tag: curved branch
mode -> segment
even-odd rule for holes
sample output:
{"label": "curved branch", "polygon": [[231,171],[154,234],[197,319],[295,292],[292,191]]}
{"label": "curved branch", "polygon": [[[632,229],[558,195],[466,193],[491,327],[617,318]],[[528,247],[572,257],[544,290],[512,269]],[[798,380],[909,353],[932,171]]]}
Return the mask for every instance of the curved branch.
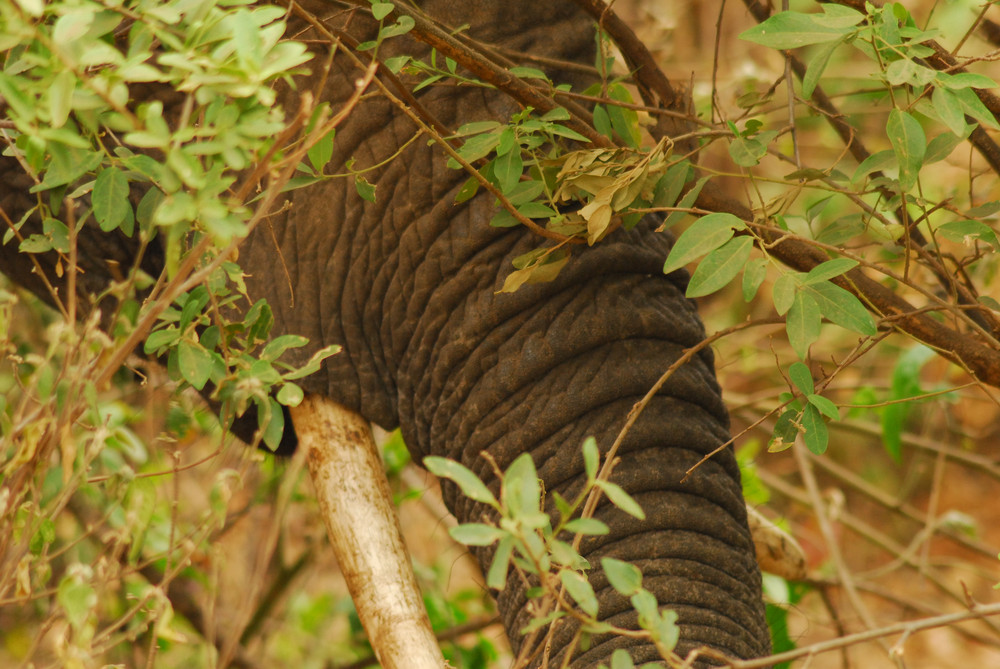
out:
{"label": "curved branch", "polygon": [[[918,313],[914,306],[856,268],[831,280],[836,284],[854,294],[874,312],[882,317],[891,317],[893,327],[927,345],[948,359],[963,367],[978,379],[990,385],[1000,387],[1000,352],[946,326],[924,314]],[[768,252],[793,269],[805,272],[830,259],[824,252],[796,239],[788,239],[781,230],[757,224],[755,231],[768,247]],[[697,200],[697,206],[708,210],[730,213],[747,222],[754,223],[753,214],[748,207],[723,195],[714,183],[708,181]]]}
{"label": "curved branch", "polygon": [[[409,15],[414,21],[413,36],[467,69],[474,75],[487,81],[520,102],[544,113],[558,107],[551,93],[534,86],[495,63],[477,49],[472,49],[444,30],[414,7],[408,5],[405,12],[395,8],[386,18],[398,19],[400,15]],[[580,107],[567,108],[571,117],[565,124],[589,139],[594,145],[609,148],[613,147],[610,141],[594,129],[591,116]],[[366,8],[370,6],[367,0],[345,0],[350,4]]]}
{"label": "curved branch", "polygon": [[644,100],[648,104],[676,110],[686,102],[677,93],[644,44],[635,34],[629,26],[623,22],[604,0],[573,0],[577,5],[591,16],[614,41],[624,56]]}

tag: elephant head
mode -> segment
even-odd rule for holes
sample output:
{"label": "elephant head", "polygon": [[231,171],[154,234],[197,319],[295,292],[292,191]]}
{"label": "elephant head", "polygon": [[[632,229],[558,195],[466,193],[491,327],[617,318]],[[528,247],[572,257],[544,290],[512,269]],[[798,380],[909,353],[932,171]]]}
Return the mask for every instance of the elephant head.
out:
{"label": "elephant head", "polygon": [[[255,229],[239,248],[252,297],[266,297],[274,312],[277,334],[294,333],[310,338],[312,350],[334,342],[344,349],[302,384],[308,392],[330,397],[383,427],[399,426],[416,461],[433,454],[460,461],[489,484],[497,482],[484,451],[503,469],[522,453],[531,453],[546,492],[572,497],[585,481],[580,444],[591,435],[605,451],[619,432],[631,408],[683,352],[706,336],[693,304],[684,297],[686,275],[661,273],[671,240],[649,219],[578,252],[553,282],[525,286],[513,293],[499,293],[514,258],[538,246],[538,239],[523,228],[489,227],[496,205],[488,193],[456,205],[456,194],[468,175],[448,167],[443,150],[422,140],[409,142],[417,128],[384,97],[363,100],[338,130],[329,172],[336,172],[352,158],[376,186],[376,202],[365,202],[344,179],[327,181],[291,194],[288,207]],[[590,574],[603,618],[616,625],[634,628],[636,614],[596,567],[605,555],[628,561],[643,569],[644,586],[679,617],[681,655],[704,645],[726,655],[745,658],[765,655],[769,647],[758,572],[741,492],[739,470],[730,447],[721,450],[686,476],[691,467],[729,439],[728,417],[715,379],[712,354],[707,348],[678,369],[644,409],[622,445],[613,478],[643,506],[647,518],[640,522],[603,501],[594,515],[609,524],[610,534],[585,540],[580,552],[595,568]],[[511,51],[584,64],[593,60],[594,24],[573,2],[510,2],[427,0],[420,9],[448,26],[468,25],[468,35]],[[417,96],[422,107],[446,127],[489,118],[504,121],[520,109],[513,100],[490,88],[449,86],[424,88]],[[496,596],[501,618],[516,649],[530,615],[524,585],[513,581]],[[657,660],[656,648],[617,638],[597,638],[573,660],[573,667],[598,666],[617,647],[629,647],[636,662]],[[330,29],[365,39],[376,27],[362,17],[317,2],[316,11]],[[350,97],[359,72],[348,60],[334,59],[323,97],[336,104]],[[479,521],[488,511],[445,482],[444,501],[460,521]],[[104,259],[128,254],[126,240],[103,240],[84,252],[94,260],[89,277],[101,277]],[[27,284],[38,279],[8,245],[0,250],[4,271]],[[1,204],[12,215],[24,186],[6,169]],[[568,623],[555,634],[551,655],[558,658],[575,634]],[[385,45],[401,53],[426,53],[427,47],[405,37]],[[475,550],[481,565],[489,566],[493,548]],[[284,91],[286,109],[295,108],[295,91]]]}

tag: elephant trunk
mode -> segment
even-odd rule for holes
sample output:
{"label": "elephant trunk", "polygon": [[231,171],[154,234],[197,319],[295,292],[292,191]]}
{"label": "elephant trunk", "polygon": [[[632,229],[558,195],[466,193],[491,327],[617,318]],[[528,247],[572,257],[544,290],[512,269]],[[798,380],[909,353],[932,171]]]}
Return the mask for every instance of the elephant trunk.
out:
{"label": "elephant trunk", "polygon": [[[456,196],[468,175],[448,168],[442,150],[413,139],[415,127],[382,98],[363,100],[339,129],[328,171],[333,174],[354,159],[377,186],[376,202],[365,204],[343,180],[326,181],[291,195],[291,206],[270,219],[241,246],[241,261],[256,271],[246,282],[254,297],[266,297],[274,310],[277,334],[294,331],[315,343],[340,343],[344,350],[302,384],[307,391],[330,397],[385,427],[400,426],[415,460],[434,454],[458,460],[495,486],[484,450],[504,469],[521,453],[530,452],[547,491],[569,498],[585,483],[581,444],[590,435],[606,450],[621,430],[628,412],[684,350],[705,338],[693,304],[684,297],[685,276],[661,273],[670,242],[651,220],[615,233],[593,247],[578,248],[555,282],[525,286],[513,294],[498,294],[514,258],[538,247],[543,241],[521,228],[490,228],[496,205],[488,193],[456,205]],[[712,355],[706,349],[676,371],[644,411],[617,452],[621,459],[612,477],[644,507],[647,518],[641,523],[603,503],[595,512],[612,530],[581,545],[600,601],[600,616],[619,626],[634,625],[628,602],[613,593],[599,568],[601,556],[615,556],[642,568],[645,588],[679,614],[681,654],[703,645],[736,657],[765,655],[770,644],[737,467],[731,448],[724,449],[685,478],[686,470],[729,439],[728,419],[714,375]],[[593,53],[593,26],[571,3],[441,2],[425,2],[424,11],[453,25],[469,24],[471,35],[550,58],[589,62]],[[420,104],[449,128],[485,119],[505,121],[522,109],[506,96],[485,88],[430,87],[419,91]],[[528,616],[523,585],[510,578],[508,590],[496,594],[511,642],[518,648]],[[336,104],[348,97],[356,73],[350,64],[336,60],[322,97]],[[634,640],[598,639],[572,662],[575,668],[606,662],[614,646],[635,644]],[[445,484],[445,501],[461,522],[481,521],[484,509]],[[574,633],[568,625],[557,633],[551,653],[565,652]],[[636,661],[656,659],[654,647],[632,647]],[[383,46],[409,53],[425,48],[403,41]],[[481,565],[488,568],[493,550],[477,550]]]}
{"label": "elephant trunk", "polygon": [[[530,249],[536,240],[517,234],[497,235],[482,255],[505,254],[503,262],[467,263],[427,303],[400,364],[399,417],[414,456],[433,454],[459,459],[489,484],[496,484],[485,451],[504,469],[522,452],[531,452],[549,499],[554,491],[571,500],[585,482],[581,443],[591,435],[605,451],[617,437],[631,408],[682,353],[705,337],[693,306],[683,295],[685,275],[663,276],[660,269],[668,247],[665,235],[642,223],[632,232],[619,232],[571,261],[555,283],[524,287],[515,294],[497,294],[513,257]],[[593,567],[589,577],[601,603],[599,617],[617,626],[636,628],[635,614],[627,600],[614,592],[599,567],[601,557],[610,556],[631,562],[643,570],[643,586],[679,615],[681,655],[703,645],[734,657],[765,655],[770,645],[760,595],[760,577],[746,520],[738,467],[728,447],[685,476],[688,469],[729,439],[728,420],[715,379],[711,353],[706,350],[678,369],[640,415],[621,446],[612,479],[630,493],[646,511],[645,521],[636,520],[604,501],[594,514],[611,528],[609,535],[587,538],[580,551]],[[513,645],[518,648],[531,615],[523,584],[513,577],[496,599]],[[617,647],[636,642],[620,638],[598,638],[572,661],[574,667],[597,666]],[[454,486],[445,485],[445,500],[461,522],[480,522],[488,509],[463,497]],[[556,633],[550,653],[558,656],[574,637],[575,627],[565,623]],[[656,660],[655,647],[632,648],[635,661]],[[476,550],[485,571],[492,559],[493,547]],[[427,254],[433,265],[437,244]],[[446,236],[454,253],[454,235]]]}

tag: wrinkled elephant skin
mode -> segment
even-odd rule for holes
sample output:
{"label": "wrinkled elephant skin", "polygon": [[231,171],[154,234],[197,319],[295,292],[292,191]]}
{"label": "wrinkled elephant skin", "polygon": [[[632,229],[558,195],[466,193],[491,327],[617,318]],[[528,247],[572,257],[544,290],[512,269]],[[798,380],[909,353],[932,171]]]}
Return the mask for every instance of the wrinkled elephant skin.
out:
{"label": "wrinkled elephant skin", "polygon": [[[481,452],[488,451],[502,468],[524,451],[531,452],[547,492],[572,497],[584,480],[580,444],[591,434],[605,450],[621,430],[627,413],[685,348],[704,339],[703,327],[684,293],[685,276],[661,274],[669,239],[645,223],[577,253],[553,283],[526,286],[513,294],[498,294],[513,258],[538,246],[540,240],[522,228],[492,229],[493,198],[482,194],[460,205],[453,201],[467,174],[447,168],[444,153],[421,137],[394,159],[366,176],[377,185],[377,203],[363,202],[347,179],[336,179],[293,193],[289,210],[259,226],[239,249],[252,297],[266,297],[274,310],[277,334],[296,333],[310,337],[312,349],[338,342],[344,349],[304,383],[306,391],[327,395],[386,428],[399,425],[415,459],[434,454],[458,459],[489,483],[495,478]],[[769,648],[754,549],[747,527],[738,468],[730,448],[724,449],[682,482],[686,470],[729,438],[728,419],[715,378],[711,353],[706,350],[678,370],[643,412],[621,448],[613,480],[629,491],[648,513],[641,523],[604,502],[595,515],[612,526],[610,534],[585,540],[581,551],[593,566],[605,555],[630,561],[644,571],[644,586],[679,614],[681,655],[702,645],[741,658],[765,655]],[[457,2],[427,0],[423,10],[452,26],[470,24],[469,35],[516,51],[593,63],[594,25],[569,2]],[[414,135],[414,125],[382,98],[370,97],[357,108],[338,131],[328,174],[343,172],[343,162],[354,156],[356,169],[383,163]],[[481,88],[431,87],[420,92],[420,102],[449,127],[485,118],[506,121],[519,107],[504,95]],[[621,638],[596,638],[571,666],[594,667],[617,647],[630,646],[636,663],[657,659],[655,649]],[[616,625],[635,626],[634,614],[597,568],[590,577],[599,599],[601,616]],[[497,596],[500,613],[515,649],[528,618],[524,591],[513,584]],[[326,89],[334,108],[348,97],[360,72],[338,58]],[[445,502],[460,520],[479,521],[486,510],[444,484]],[[388,42],[379,55],[428,50],[407,37]],[[17,183],[4,173],[0,205],[15,206]],[[572,639],[573,628],[566,624],[555,636],[553,656]],[[335,24],[348,21],[342,10],[319,4]],[[364,36],[366,21],[354,15],[350,32]],[[481,564],[488,566],[493,549],[476,549]],[[9,246],[0,251],[0,262],[14,268]],[[290,93],[285,108],[296,108]]]}

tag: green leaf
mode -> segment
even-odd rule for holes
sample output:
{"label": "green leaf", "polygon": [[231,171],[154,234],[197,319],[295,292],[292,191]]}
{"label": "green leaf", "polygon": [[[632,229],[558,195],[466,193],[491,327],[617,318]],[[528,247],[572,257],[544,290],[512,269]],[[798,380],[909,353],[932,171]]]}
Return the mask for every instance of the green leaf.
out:
{"label": "green leaf", "polygon": [[37,529],[32,536],[29,543],[29,549],[34,555],[39,555],[45,547],[53,542],[56,538],[55,525],[51,519],[47,518],[43,518]]}
{"label": "green leaf", "polygon": [[663,647],[670,650],[674,650],[679,640],[680,631],[676,623],[678,619],[678,614],[672,610],[661,611],[657,620],[651,627],[650,631]]}
{"label": "green leaf", "polygon": [[832,322],[845,328],[864,335],[873,336],[878,332],[871,315],[857,298],[846,290],[828,282],[821,282],[804,287],[815,300],[818,305],[823,316]]}
{"label": "green leaf", "polygon": [[908,113],[894,108],[890,113],[886,127],[886,135],[892,145],[899,167],[899,179],[903,191],[908,191],[915,185],[926,151],[927,143],[925,134],[919,122]]}
{"label": "green leaf", "polygon": [[815,388],[810,369],[802,362],[796,361],[791,364],[788,371],[789,377],[793,383],[803,395],[808,395],[814,393]]}
{"label": "green leaf", "polygon": [[551,498],[554,503],[560,518],[563,519],[571,517],[574,512],[573,506],[567,501],[556,491],[551,493]]}
{"label": "green leaf", "polygon": [[[47,147],[51,154],[52,158],[45,171],[42,183],[31,186],[29,192],[34,193],[49,190],[59,186],[70,184],[96,168],[101,164],[103,154],[96,151],[87,151],[68,147],[62,144],[48,143]],[[10,103],[10,97],[6,101]]]}
{"label": "green leaf", "polygon": [[398,56],[386,58],[384,61],[386,68],[394,74],[399,74],[403,69],[405,67],[413,61],[413,57],[409,55],[404,54]]}
{"label": "green leaf", "polygon": [[934,80],[938,74],[936,70],[919,64],[907,58],[892,61],[886,70],[885,76],[889,84],[896,86],[907,84],[916,87],[921,87],[925,86]]}
{"label": "green leaf", "polygon": [[[589,563],[583,558],[579,554],[571,545],[565,542],[557,540],[552,540],[549,544],[549,554],[553,563],[559,565],[563,565],[573,569],[584,569],[589,568]],[[608,534],[606,531],[597,534]]]}
{"label": "green leaf", "polygon": [[560,580],[567,592],[579,606],[583,612],[592,617],[596,618],[598,611],[598,604],[596,596],[589,582],[586,577],[572,570],[562,570],[559,575]]}
{"label": "green leaf", "polygon": [[[853,31],[852,27],[823,25],[816,19],[816,15],[785,11],[773,15],[763,22],[739,35],[741,39],[779,50],[794,49],[805,45],[821,43],[839,39]],[[857,19],[853,26],[865,18],[862,14],[855,12]]]}
{"label": "green leaf", "polygon": [[26,13],[33,17],[41,17],[44,11],[44,4],[43,0],[15,0],[16,4]]}
{"label": "green leaf", "polygon": [[[540,120],[547,122],[562,121],[570,120],[571,116],[567,110],[563,107],[555,107],[541,116]],[[511,68],[511,72],[519,71],[523,71],[540,75],[541,78],[545,78],[545,74],[536,68],[522,67]],[[519,74],[518,76],[523,76]]]}
{"label": "green leaf", "polygon": [[43,253],[53,249],[52,240],[46,236],[37,234],[32,234],[21,242],[18,248],[19,252],[26,253]]}
{"label": "green leaf", "polygon": [[505,194],[512,191],[518,183],[523,172],[523,163],[520,150],[516,148],[498,157],[494,162],[494,173],[498,181],[500,190]]}
{"label": "green leaf", "polygon": [[753,239],[747,235],[731,239],[722,246],[708,254],[698,265],[691,278],[685,295],[690,298],[698,297],[714,293],[728,284],[739,272],[743,270],[749,260],[753,246]]}
{"label": "green leaf", "polygon": [[819,215],[823,213],[833,196],[832,195],[821,198],[807,207],[805,218],[810,224],[816,220]]}
{"label": "green leaf", "polygon": [[844,258],[837,258],[824,262],[810,270],[802,280],[802,285],[808,285],[825,281],[843,274],[857,266],[858,262],[852,259]]}
{"label": "green leaf", "polygon": [[424,467],[437,477],[449,479],[459,486],[465,496],[473,500],[487,504],[494,508],[499,510],[500,506],[496,499],[482,481],[469,469],[455,461],[437,456],[426,456],[423,461]]}
{"label": "green leaf", "polygon": [[840,417],[839,408],[830,400],[818,394],[808,394],[807,401],[814,406],[824,415],[832,420],[838,420]]}
{"label": "green leaf", "polygon": [[593,116],[594,128],[601,134],[609,139],[613,139],[613,131],[610,118],[607,109],[605,105],[597,104],[594,108]]}
{"label": "green leaf", "polygon": [[801,422],[804,429],[803,438],[804,442],[811,452],[817,455],[821,455],[825,452],[828,445],[828,429],[818,409],[813,404],[808,404],[805,408],[802,415]]}
{"label": "green leaf", "polygon": [[751,167],[757,165],[767,152],[767,146],[770,139],[765,137],[763,132],[760,136],[754,137],[737,137],[729,145],[729,153],[735,164],[742,167]]}
{"label": "green leaf", "polygon": [[605,535],[609,533],[609,527],[601,521],[591,518],[578,518],[570,521],[564,526],[565,530],[572,533],[586,535],[590,536]]}
{"label": "green leaf", "polygon": [[794,301],[796,295],[800,287],[799,273],[787,272],[780,275],[772,287],[772,297],[774,305],[778,315],[784,315],[791,307]]}
{"label": "green leaf", "polygon": [[642,573],[637,567],[629,563],[610,557],[603,557],[601,561],[602,568],[609,582],[616,591],[625,596],[630,597],[639,592],[642,586]]}
{"label": "green leaf", "polygon": [[312,166],[318,173],[322,173],[325,166],[332,158],[335,133],[335,129],[332,129],[308,149],[307,156]]}
{"label": "green leaf", "polygon": [[570,255],[566,252],[561,255],[550,254],[544,263],[533,263],[527,267],[511,272],[506,278],[500,292],[512,293],[525,284],[540,283],[554,280],[557,275],[570,259]]}
{"label": "green leaf", "polygon": [[566,612],[561,610],[555,610],[544,616],[534,617],[519,631],[523,635],[527,635],[534,631],[550,625],[554,621],[567,616]]}
{"label": "green leaf", "polygon": [[98,603],[98,597],[94,588],[88,583],[83,581],[75,575],[68,575],[60,581],[57,593],[57,601],[66,613],[66,619],[74,630],[80,630],[84,625]]}
{"label": "green leaf", "polygon": [[530,453],[522,453],[511,464],[506,471],[502,483],[503,497],[505,504],[513,516],[530,516],[539,512],[540,504],[541,489],[534,463]]}
{"label": "green leaf", "polygon": [[268,411],[264,411],[258,410],[258,422],[267,421],[262,425],[259,426],[263,429],[262,436],[263,440],[270,450],[275,451],[280,444],[282,436],[284,432],[284,414],[280,406],[274,398],[267,398]]}
{"label": "green leaf", "polygon": [[178,366],[182,376],[189,384],[197,390],[201,391],[210,377],[215,361],[213,354],[197,344],[187,340],[182,340],[177,344]]}
{"label": "green leaf", "polygon": [[881,171],[896,165],[896,155],[894,151],[887,149],[868,156],[858,167],[855,171],[851,179],[852,182],[856,182],[874,172]]}
{"label": "green leaf", "polygon": [[299,335],[281,335],[268,342],[266,346],[262,349],[258,357],[261,359],[269,361],[276,361],[287,349],[303,347],[309,343],[309,339]]}
{"label": "green leaf", "polygon": [[989,128],[996,129],[1000,128],[997,123],[996,119],[979,98],[972,89],[966,88],[954,92],[963,108],[964,112]]}
{"label": "green leaf", "polygon": [[[677,206],[680,209],[687,209],[692,207],[704,186],[711,177],[707,176],[699,179],[685,194]],[[670,213],[660,228],[665,230],[669,229],[679,222],[689,214],[683,211],[675,211]]]}
{"label": "green leaf", "polygon": [[[483,133],[491,133],[494,131],[499,130],[503,127],[498,121],[478,121],[464,124],[460,127],[453,137],[459,137],[471,135],[479,135]],[[495,141],[498,135],[491,135]]]}
{"label": "green leaf", "polygon": [[820,308],[812,297],[805,292],[798,292],[795,297],[786,317],[786,330],[790,344],[800,359],[805,359],[811,345],[819,338],[822,321]]}
{"label": "green leaf", "polygon": [[69,230],[65,223],[54,218],[46,217],[43,221],[43,234],[51,241],[51,245],[53,249],[62,253],[70,253]]}
{"label": "green leaf", "polygon": [[24,92],[31,89],[21,77],[9,76],[0,71],[0,94],[13,112],[19,117],[26,119],[35,119],[34,101]]}
{"label": "green leaf", "polygon": [[924,165],[931,164],[946,159],[953,151],[965,138],[965,134],[958,135],[948,132],[939,135],[930,141],[924,161]]}
{"label": "green leaf", "polygon": [[593,481],[596,477],[598,469],[600,456],[598,447],[595,438],[591,436],[586,438],[582,447],[586,474],[589,481]]}
{"label": "green leaf", "polygon": [[510,536],[505,536],[499,543],[493,557],[493,561],[488,571],[487,578],[487,587],[496,590],[504,590],[506,585],[508,570],[514,547],[514,539]]}
{"label": "green leaf", "polygon": [[338,353],[342,348],[338,345],[328,345],[312,355],[305,365],[298,369],[293,371],[284,373],[283,377],[286,381],[300,379],[312,374],[320,368],[322,361],[334,354]]}
{"label": "green leaf", "polygon": [[[639,127],[638,114],[635,110],[615,105],[609,104],[607,108],[612,127],[631,149],[638,149],[641,144],[641,135]],[[630,104],[634,102],[631,95],[622,84],[614,84],[608,87],[608,95],[612,100]]]}
{"label": "green leaf", "polygon": [[264,387],[277,384],[281,382],[281,376],[270,362],[262,360],[254,360],[251,364],[249,370],[250,375],[255,377]]}
{"label": "green leaf", "polygon": [[301,403],[304,398],[304,392],[301,387],[293,383],[289,382],[283,384],[276,396],[277,401],[284,406],[292,407],[296,407]]}
{"label": "green leaf", "polygon": [[487,546],[508,536],[510,533],[495,527],[478,523],[469,523],[459,525],[450,529],[449,534],[456,542],[468,546]]}
{"label": "green leaf", "polygon": [[664,207],[672,207],[676,202],[687,181],[690,170],[690,164],[686,161],[681,161],[668,169],[658,180],[654,187],[654,195],[651,206],[655,208]]}
{"label": "green leaf", "polygon": [[398,17],[396,24],[383,28],[379,33],[379,39],[384,40],[408,33],[414,27],[415,23],[414,19],[410,16],[406,15],[402,15]]}
{"label": "green leaf", "polygon": [[938,73],[938,79],[944,87],[951,89],[979,88],[986,89],[996,88],[998,85],[994,80],[987,76],[980,74],[968,72],[953,73],[955,74],[942,73]]}
{"label": "green leaf", "polygon": [[614,651],[611,657],[611,664],[610,669],[635,669],[635,666],[627,650],[619,648]]}
{"label": "green leaf", "polygon": [[952,241],[972,246],[975,241],[981,241],[990,245],[995,249],[1000,249],[1000,243],[994,230],[983,222],[975,220],[965,220],[948,222],[938,227],[935,232]]}
{"label": "green leaf", "polygon": [[618,508],[628,514],[638,519],[645,520],[645,514],[638,503],[623,489],[616,484],[603,480],[596,480],[595,485],[601,489],[612,503]]}
{"label": "green leaf", "polygon": [[[514,227],[521,225],[521,221],[513,215],[510,211],[505,208],[500,208],[489,222],[490,226],[499,228]],[[530,275],[532,268],[525,270],[520,270],[525,276],[518,275],[518,279],[517,288],[524,284]],[[504,292],[515,292],[513,290]],[[513,281],[509,276],[508,280]]]}
{"label": "green leaf", "polygon": [[732,214],[724,213],[714,213],[702,217],[693,223],[677,240],[671,250],[664,265],[663,271],[666,275],[677,270],[695,259],[720,247],[732,238],[735,230],[745,229],[745,223]]}
{"label": "green leaf", "polygon": [[816,49],[809,61],[805,74],[802,80],[802,93],[805,98],[811,97],[822,75],[825,70],[834,51],[843,44],[844,39],[838,39]]}
{"label": "green leaf", "polygon": [[558,215],[558,212],[547,205],[540,202],[528,202],[517,207],[518,213],[527,218],[533,219],[546,218],[550,218]]}
{"label": "green leaf", "polygon": [[531,202],[544,192],[544,182],[536,180],[518,181],[514,188],[504,194],[511,203],[517,206]]}
{"label": "green leaf", "polygon": [[866,229],[866,217],[859,212],[855,212],[840,217],[822,229],[815,239],[823,243],[835,246],[839,246],[865,233]]}
{"label": "green leaf", "polygon": [[[472,163],[490,154],[498,145],[501,133],[499,126],[492,131],[487,133],[474,135],[462,145],[458,151],[459,155],[468,162]],[[448,163],[453,167],[461,167],[456,163]],[[470,126],[474,124],[467,124]]]}
{"label": "green leaf", "polygon": [[65,69],[56,74],[48,91],[49,110],[51,127],[60,128],[64,126],[69,116],[71,109],[72,98],[76,83],[76,75],[69,69]]}
{"label": "green leaf", "polygon": [[546,125],[546,130],[553,135],[559,136],[581,142],[588,143],[590,141],[587,137],[580,133],[560,124],[554,123]]}
{"label": "green leaf", "polygon": [[984,217],[988,217],[997,212],[1000,211],[1000,200],[993,200],[980,205],[979,205],[970,209],[965,212],[966,216],[977,218]]}
{"label": "green leaf", "polygon": [[387,2],[376,2],[372,4],[371,9],[372,14],[376,20],[380,21],[390,14],[394,10],[395,6],[391,3]]}
{"label": "green leaf", "polygon": [[640,626],[648,629],[649,624],[659,615],[659,604],[655,596],[647,590],[643,589],[630,597],[630,601],[638,613]]}
{"label": "green leaf", "polygon": [[991,297],[987,296],[980,296],[976,299],[978,303],[985,306],[991,310],[1000,312],[1000,302]]}
{"label": "green leaf", "polygon": [[881,422],[883,441],[885,449],[897,463],[901,462],[902,433],[904,429],[906,420],[913,407],[913,402],[899,402],[923,394],[920,379],[922,369],[927,362],[934,357],[934,352],[926,346],[917,345],[901,354],[893,371],[888,400],[892,402],[881,409]]}
{"label": "green leaf", "polygon": [[786,408],[776,421],[773,433],[767,449],[769,453],[776,453],[785,450],[793,445],[799,430],[796,422],[800,413],[796,408]]}
{"label": "green leaf", "polygon": [[[536,68],[522,66],[510,68],[510,73],[520,78],[530,78],[548,80],[548,78],[544,72]],[[563,108],[562,112],[567,115],[565,117],[560,115],[558,118],[553,118],[550,120],[556,120],[568,118],[568,113]],[[548,120],[544,116],[542,120]]]}
{"label": "green leaf", "polygon": [[866,18],[864,14],[856,10],[846,6],[838,5],[822,5],[823,14],[811,14],[811,16],[816,24],[834,28],[846,28],[855,26],[860,23]]}
{"label": "green leaf", "polygon": [[170,346],[180,338],[180,331],[175,328],[171,327],[169,328],[152,332],[146,339],[144,346],[144,352],[147,354],[158,354],[162,348]]}
{"label": "green leaf", "polygon": [[743,272],[742,289],[744,300],[749,303],[754,297],[766,277],[768,261],[767,258],[756,258],[748,261],[744,267]]}
{"label": "green leaf", "polygon": [[498,157],[503,156],[513,151],[520,146],[517,141],[517,134],[515,128],[510,126],[503,128],[499,136],[496,152]]}
{"label": "green leaf", "polygon": [[480,187],[480,182],[475,176],[470,176],[459,190],[454,199],[455,204],[459,204],[470,200],[478,191]]}
{"label": "green leaf", "polygon": [[946,125],[953,135],[960,137],[965,135],[967,125],[965,115],[960,102],[956,95],[950,91],[940,87],[936,87],[933,92],[932,97],[933,110],[941,121]]}
{"label": "green leaf", "polygon": [[355,185],[358,195],[363,199],[371,203],[376,203],[376,186],[367,181],[363,176],[357,175],[355,178]]}

